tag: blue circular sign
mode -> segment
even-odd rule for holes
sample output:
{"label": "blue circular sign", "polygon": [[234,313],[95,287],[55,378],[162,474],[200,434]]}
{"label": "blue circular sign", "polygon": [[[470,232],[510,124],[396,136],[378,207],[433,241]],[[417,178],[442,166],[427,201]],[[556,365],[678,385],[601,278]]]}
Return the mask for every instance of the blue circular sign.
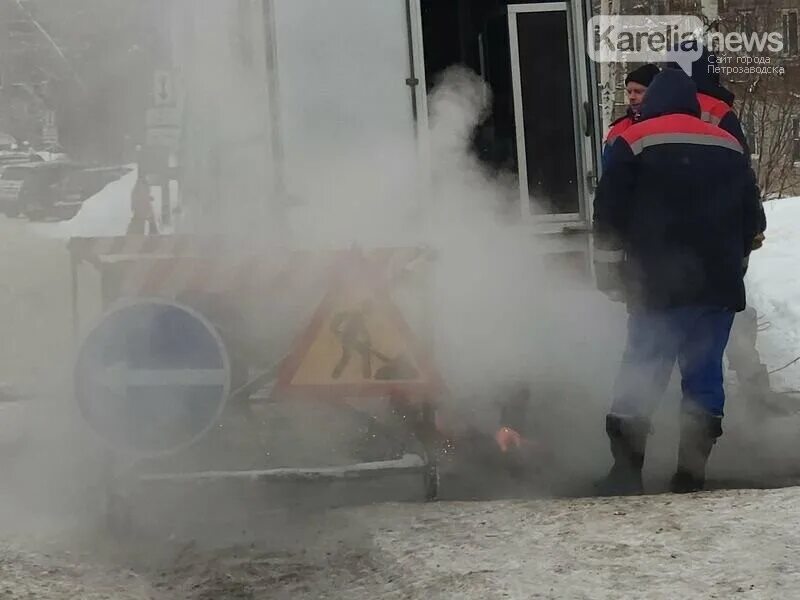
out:
{"label": "blue circular sign", "polygon": [[214,424],[223,410],[230,388],[230,370],[228,354],[220,337],[210,323],[194,310],[174,303],[156,300],[145,300],[122,306],[109,312],[86,338],[80,349],[75,372],[75,392],[81,413],[92,429],[117,450],[136,455],[153,456],[175,451],[191,444],[204,435]]}

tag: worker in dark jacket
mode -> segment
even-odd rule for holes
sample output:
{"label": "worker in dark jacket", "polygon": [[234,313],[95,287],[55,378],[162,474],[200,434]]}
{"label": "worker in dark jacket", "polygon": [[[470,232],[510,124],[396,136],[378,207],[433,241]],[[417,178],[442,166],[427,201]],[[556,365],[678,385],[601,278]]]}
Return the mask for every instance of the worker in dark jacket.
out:
{"label": "worker in dark jacket", "polygon": [[706,461],[717,438],[721,435],[724,400],[722,360],[735,312],[745,309],[743,265],[761,225],[762,213],[757,187],[740,143],[731,134],[701,120],[694,82],[681,71],[667,69],[654,79],[645,96],[639,122],[620,135],[610,148],[610,165],[599,183],[594,206],[595,252],[597,263],[598,287],[609,294],[622,289],[629,308],[627,345],[606,424],[615,463],[599,490],[605,494],[626,494],[642,492],[641,473],[652,412],[667,386],[676,360],[681,370],[683,397],[678,467],[670,488],[676,492],[696,491],[704,486]]}
{"label": "worker in dark jacket", "polygon": [[[754,307],[749,307],[736,317],[727,353],[731,368],[736,372],[741,388],[751,407],[761,414],[765,412],[781,412],[782,399],[772,392],[767,367],[762,361],[756,345],[758,329],[758,314]],[[702,54],[692,65],[692,78],[697,87],[702,120],[717,125],[735,137],[745,149],[745,156],[750,161],[750,150],[739,119],[733,107],[735,98],[734,94],[721,85],[717,57],[704,48]],[[759,234],[754,241],[753,250],[760,248],[765,239],[766,222],[762,221]],[[674,62],[670,67],[679,68]]]}
{"label": "worker in dark jacket", "polygon": [[[733,108],[735,95],[721,85],[716,55],[703,48],[701,56],[692,63],[692,79],[697,87],[697,96],[701,111],[701,119],[705,121],[718,126],[734,136],[746,151],[746,156],[749,160],[749,147],[740,122]],[[675,68],[681,68],[674,64],[670,64]]]}
{"label": "worker in dark jacket", "polygon": [[[735,137],[744,148],[746,161],[750,162],[750,149],[740,121],[734,109],[735,95],[730,91],[721,85],[717,56],[703,47],[701,56],[692,63],[692,78],[697,88],[697,97],[700,107],[702,120],[718,126]],[[762,223],[760,234],[755,241],[754,249],[758,249],[763,241],[766,228],[765,219]],[[669,63],[670,67],[678,69],[677,63]]]}
{"label": "worker in dark jacket", "polygon": [[641,103],[649,85],[660,70],[655,64],[646,64],[628,73],[625,79],[626,94],[628,101],[628,105],[625,115],[613,122],[604,140],[603,157],[603,166],[606,166],[607,153],[614,140],[638,120]]}

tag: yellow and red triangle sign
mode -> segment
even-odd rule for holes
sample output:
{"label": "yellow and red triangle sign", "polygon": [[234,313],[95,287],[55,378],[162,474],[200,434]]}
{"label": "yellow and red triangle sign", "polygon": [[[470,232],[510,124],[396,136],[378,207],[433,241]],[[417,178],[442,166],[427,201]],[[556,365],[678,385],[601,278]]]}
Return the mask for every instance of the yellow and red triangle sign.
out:
{"label": "yellow and red triangle sign", "polygon": [[275,394],[334,399],[360,398],[387,395],[402,395],[413,399],[432,396],[442,390],[441,379],[433,364],[371,266],[360,251],[354,250],[346,254],[329,290],[314,314],[304,334],[299,337],[279,370]]}

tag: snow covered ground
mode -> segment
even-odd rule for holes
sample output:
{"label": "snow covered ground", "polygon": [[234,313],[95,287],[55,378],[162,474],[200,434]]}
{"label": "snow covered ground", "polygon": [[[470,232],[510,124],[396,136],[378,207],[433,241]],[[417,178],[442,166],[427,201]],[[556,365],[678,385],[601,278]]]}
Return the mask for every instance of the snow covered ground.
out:
{"label": "snow covered ground", "polygon": [[[800,263],[800,197],[768,201],[765,206],[768,222],[767,239],[764,246],[752,256],[748,279],[749,300],[758,310],[760,319],[766,328],[759,335],[758,347],[770,370],[778,369],[800,355]],[[800,361],[772,376],[773,386],[777,389],[800,390]]]}
{"label": "snow covered ground", "polygon": [[262,524],[263,542],[227,550],[200,549],[192,545],[124,547],[111,545],[67,552],[51,542],[44,553],[22,551],[6,539],[0,546],[0,588],[9,600],[95,598],[167,600],[322,599],[420,598],[465,600],[563,598],[571,600],[633,598],[650,600],[756,598],[800,598],[800,564],[795,556],[800,540],[800,489],[770,491],[735,491],[687,496],[668,495],[618,499],[589,499],[386,505],[280,517]]}
{"label": "snow covered ground", "polygon": [[[93,237],[125,235],[131,216],[131,193],[138,177],[135,166],[131,165],[132,170],[117,181],[112,182],[95,195],[85,201],[77,215],[70,220],[57,223],[43,223],[31,225],[36,232],[46,237],[61,239],[68,239],[72,237]],[[151,193],[154,199],[153,207],[156,215],[161,216],[161,192],[159,187],[151,187]],[[177,197],[177,191],[174,187],[172,191],[173,198]]]}

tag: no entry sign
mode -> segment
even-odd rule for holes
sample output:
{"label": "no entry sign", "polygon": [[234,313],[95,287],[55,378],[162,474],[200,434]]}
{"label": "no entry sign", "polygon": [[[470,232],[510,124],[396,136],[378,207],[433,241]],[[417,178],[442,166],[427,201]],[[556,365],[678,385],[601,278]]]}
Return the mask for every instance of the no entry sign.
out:
{"label": "no entry sign", "polygon": [[227,352],[217,332],[201,315],[189,308],[168,302],[153,300],[124,305],[109,312],[89,335],[81,347],[75,371],[76,398],[83,416],[93,430],[117,450],[141,456],[152,456],[177,450],[194,442],[213,426],[225,406],[230,386],[230,370]]}

